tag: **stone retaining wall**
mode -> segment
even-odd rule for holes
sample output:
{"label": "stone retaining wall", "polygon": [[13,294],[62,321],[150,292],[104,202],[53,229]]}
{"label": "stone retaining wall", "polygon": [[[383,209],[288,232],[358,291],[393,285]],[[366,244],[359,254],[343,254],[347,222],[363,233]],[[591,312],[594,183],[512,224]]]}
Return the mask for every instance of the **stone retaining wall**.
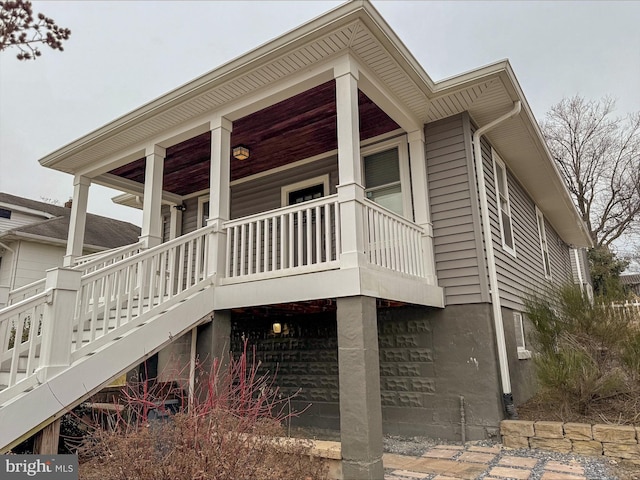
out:
{"label": "stone retaining wall", "polygon": [[631,461],[640,465],[640,427],[616,425],[568,423],[545,421],[505,420],[501,422],[500,429],[504,446],[514,448],[526,448],[550,450],[565,453],[573,453],[585,455],[604,456]]}

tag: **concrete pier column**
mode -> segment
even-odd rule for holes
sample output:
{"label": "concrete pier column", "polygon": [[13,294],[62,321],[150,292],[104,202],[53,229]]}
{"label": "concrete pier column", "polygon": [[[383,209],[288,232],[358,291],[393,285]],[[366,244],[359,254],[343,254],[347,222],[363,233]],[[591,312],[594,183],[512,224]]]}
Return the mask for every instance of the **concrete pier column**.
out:
{"label": "concrete pier column", "polygon": [[379,364],[376,304],[376,298],[362,296],[337,298],[337,325],[340,401],[340,422],[343,464],[343,476],[345,480],[383,479],[384,474],[382,459],[383,448]]}
{"label": "concrete pier column", "polygon": [[[228,365],[230,352],[231,332],[231,310],[216,310],[213,315],[213,321],[198,327],[198,331],[196,349],[196,353],[201,371],[196,372],[196,377],[203,374],[209,374],[213,365],[213,360],[216,358],[221,361],[223,370]],[[196,391],[204,386],[200,385],[196,385]]]}

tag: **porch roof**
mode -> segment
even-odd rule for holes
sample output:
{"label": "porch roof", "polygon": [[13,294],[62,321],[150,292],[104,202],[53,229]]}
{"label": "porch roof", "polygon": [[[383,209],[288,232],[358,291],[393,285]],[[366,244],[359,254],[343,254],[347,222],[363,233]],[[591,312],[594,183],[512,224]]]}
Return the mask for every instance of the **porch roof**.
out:
{"label": "porch roof", "polygon": [[[379,84],[384,93],[380,98],[372,98],[391,118],[403,127],[408,123],[421,125],[466,111],[478,126],[482,126],[511,109],[514,101],[521,100],[523,107],[520,115],[502,123],[486,135],[566,243],[578,246],[590,246],[590,239],[541,135],[538,125],[510,66],[506,60],[437,82],[432,80],[373,6],[366,0],[348,2],[166,94],[111,122],[40,159],[41,165],[72,174],[84,175],[127,192],[127,185],[104,173],[142,157],[146,146],[153,144],[169,147],[208,131],[208,118],[215,112],[223,112],[232,121],[258,110],[240,103],[251,97],[257,105],[267,86],[297,79],[297,85],[287,90],[287,95],[302,92],[332,79],[331,60],[347,52],[356,58],[369,80]],[[276,94],[268,100],[271,106],[283,98]],[[395,109],[398,105],[404,116],[404,125]]]}

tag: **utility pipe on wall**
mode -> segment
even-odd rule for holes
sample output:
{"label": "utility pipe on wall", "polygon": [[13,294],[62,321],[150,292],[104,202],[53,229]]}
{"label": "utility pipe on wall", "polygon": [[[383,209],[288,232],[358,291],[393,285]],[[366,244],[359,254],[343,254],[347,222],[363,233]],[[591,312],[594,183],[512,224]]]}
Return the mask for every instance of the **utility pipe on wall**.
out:
{"label": "utility pipe on wall", "polygon": [[479,193],[483,235],[486,250],[489,279],[489,285],[494,322],[504,406],[506,411],[510,418],[517,418],[511,390],[511,385],[501,306],[492,236],[483,166],[481,143],[481,136],[504,121],[518,114],[521,110],[521,103],[518,99],[514,104],[512,110],[486,125],[476,130],[473,136],[473,142],[475,170]]}

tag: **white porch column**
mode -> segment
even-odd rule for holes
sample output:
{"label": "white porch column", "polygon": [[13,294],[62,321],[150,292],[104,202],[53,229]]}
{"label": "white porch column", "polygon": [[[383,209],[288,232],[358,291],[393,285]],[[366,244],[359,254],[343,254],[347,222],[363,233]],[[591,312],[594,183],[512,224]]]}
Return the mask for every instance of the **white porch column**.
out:
{"label": "white porch column", "polygon": [[63,266],[68,267],[73,266],[76,257],[82,256],[83,250],[86,221],[87,206],[88,200],[88,192],[91,182],[89,178],[81,176],[75,176],[74,181],[74,191],[72,201],[67,243],[66,254],[63,261]]}
{"label": "white porch column", "polygon": [[364,192],[360,151],[360,141],[358,99],[358,67],[350,56],[346,56],[334,69],[334,74],[336,82],[336,97],[339,185],[337,187],[340,208],[341,246],[341,268],[353,268],[365,263],[365,245],[362,201],[364,201]]}
{"label": "white porch column", "polygon": [[425,275],[428,282],[433,285],[436,285],[435,263],[433,241],[433,229],[430,217],[430,209],[427,179],[426,156],[424,131],[420,129],[408,133],[408,137],[410,157],[411,180],[412,186],[415,221],[424,231],[422,238],[422,246],[425,262]]}
{"label": "white porch column", "polygon": [[223,222],[229,219],[230,215],[230,159],[231,151],[230,140],[232,128],[232,123],[224,117],[217,117],[211,121],[211,155],[210,180],[209,217],[206,225],[215,225],[209,242],[208,259],[208,273],[215,276],[215,282],[225,276],[226,252],[226,233],[222,227]]}
{"label": "white porch column", "polygon": [[155,145],[146,149],[146,163],[144,192],[143,215],[142,230],[140,238],[144,243],[145,248],[150,248],[159,245],[162,241],[162,227],[161,206],[163,182],[163,173],[164,161],[166,154],[166,150],[159,146]]}

